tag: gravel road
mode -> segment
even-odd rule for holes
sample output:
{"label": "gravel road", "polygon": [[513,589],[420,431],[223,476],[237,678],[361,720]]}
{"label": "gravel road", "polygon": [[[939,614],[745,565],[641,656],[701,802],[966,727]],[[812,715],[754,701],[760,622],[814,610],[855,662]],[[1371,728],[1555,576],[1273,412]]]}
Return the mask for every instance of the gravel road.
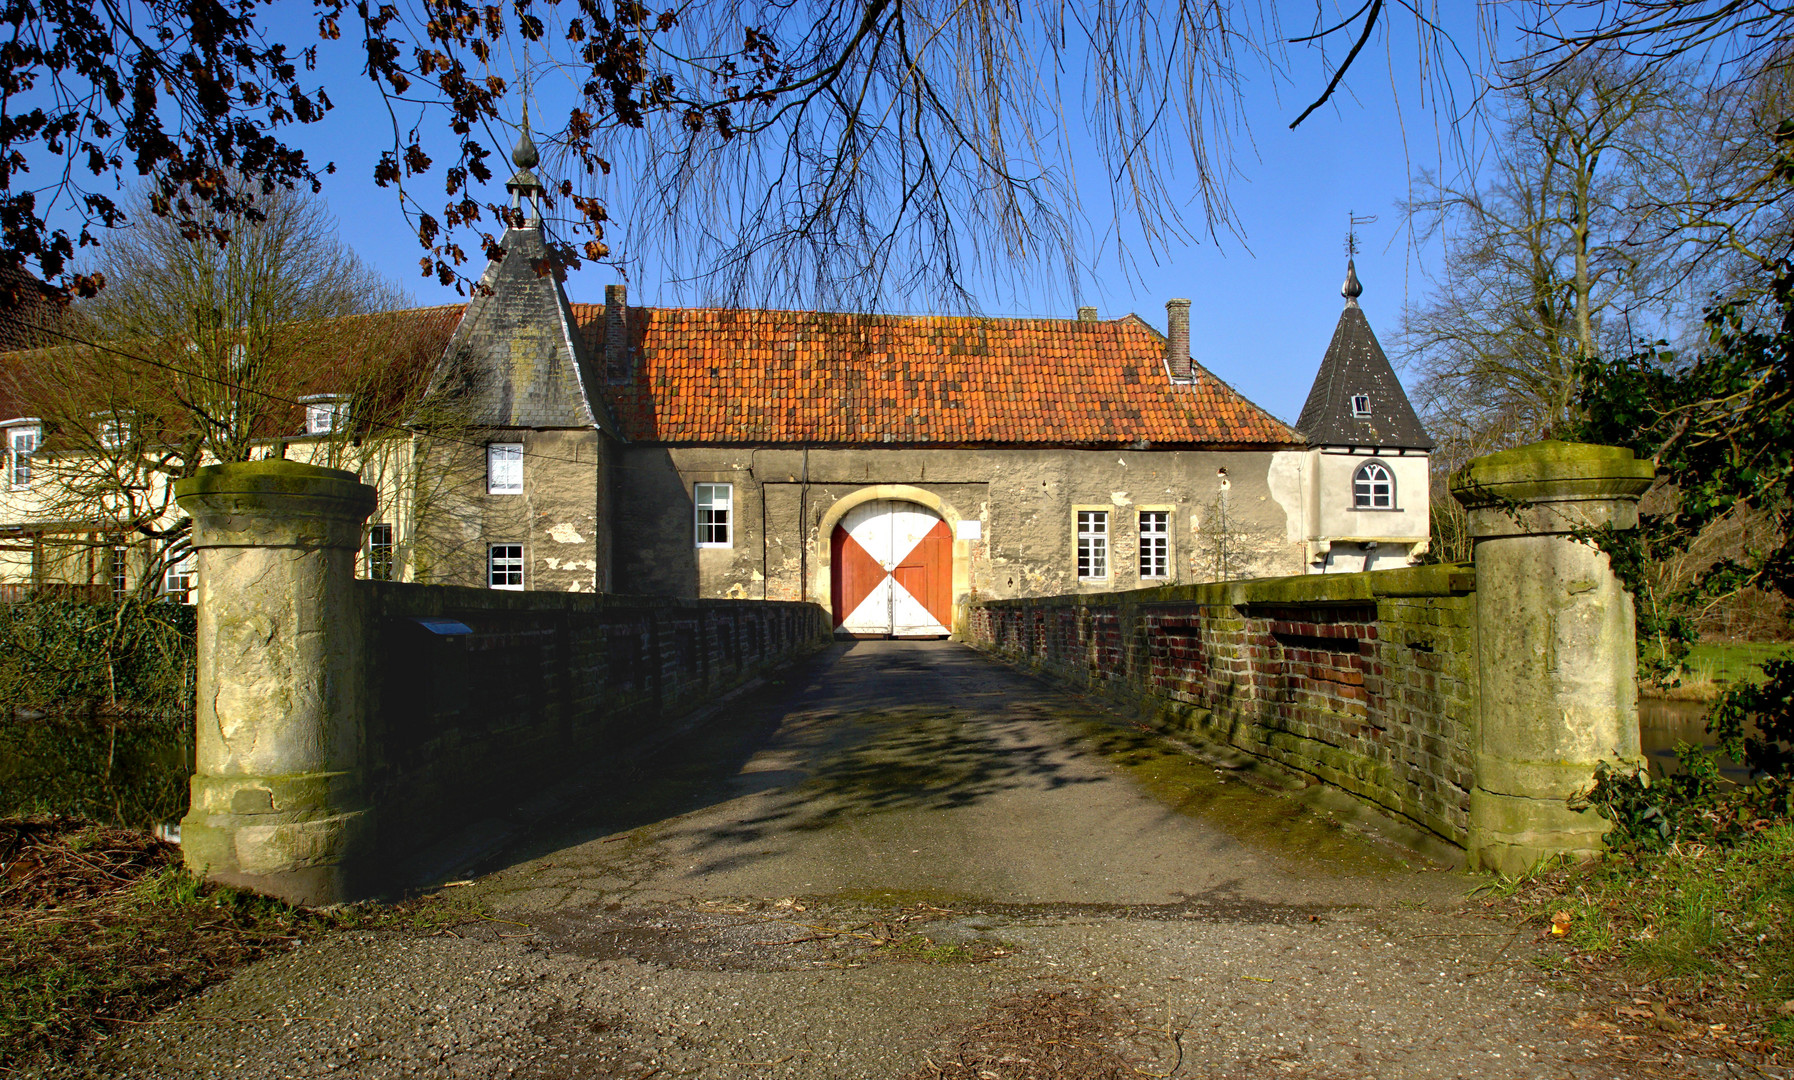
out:
{"label": "gravel road", "polygon": [[436,901],[467,916],[448,930],[349,932],[305,943],[97,1046],[60,1076],[168,1077],[771,1078],[1315,1077],[1354,1078],[1728,1076],[1725,1066],[1691,1057],[1642,1063],[1613,1032],[1613,1006],[1548,980],[1528,959],[1535,944],[1463,909],[1476,880],[1137,730],[1109,714],[948,643],[863,642],[833,648],[729,706],[713,725],[620,772],[595,768],[583,797]]}

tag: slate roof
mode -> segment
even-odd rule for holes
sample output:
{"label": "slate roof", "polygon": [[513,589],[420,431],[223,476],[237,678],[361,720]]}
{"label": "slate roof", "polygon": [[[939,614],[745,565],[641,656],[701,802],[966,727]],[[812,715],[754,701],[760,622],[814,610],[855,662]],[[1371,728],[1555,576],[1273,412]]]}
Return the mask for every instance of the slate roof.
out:
{"label": "slate roof", "polygon": [[616,433],[600,399],[587,395],[602,372],[594,367],[560,283],[552,273],[539,273],[552,259],[540,227],[509,228],[499,242],[506,255],[488,267],[434,374],[427,396],[438,401],[448,398],[465,421],[482,427],[550,429],[596,428]]}
{"label": "slate roof", "polygon": [[[635,308],[628,313],[635,356],[631,382],[608,388],[617,420],[630,440],[672,443],[851,445],[1005,445],[1279,447],[1302,445],[1300,436],[1198,365],[1193,385],[1172,386],[1165,375],[1163,338],[1136,317],[1110,321],[839,314],[795,311]],[[601,349],[604,309],[601,304],[573,306],[591,351]]]}
{"label": "slate roof", "polygon": [[[1296,427],[1311,445],[1430,450],[1434,444],[1414,410],[1355,297],[1351,291]],[[1351,398],[1361,394],[1369,396],[1370,416],[1354,416]],[[1356,282],[1355,274],[1348,278],[1348,291]]]}

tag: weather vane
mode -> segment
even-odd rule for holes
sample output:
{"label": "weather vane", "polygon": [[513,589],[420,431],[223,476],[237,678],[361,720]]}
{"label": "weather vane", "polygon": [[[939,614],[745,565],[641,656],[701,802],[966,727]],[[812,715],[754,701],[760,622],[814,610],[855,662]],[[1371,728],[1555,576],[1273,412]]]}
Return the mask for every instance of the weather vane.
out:
{"label": "weather vane", "polygon": [[1378,215],[1356,215],[1353,211],[1348,211],[1348,229],[1345,246],[1349,258],[1354,256],[1359,252],[1357,228],[1362,225],[1374,224],[1378,219]]}

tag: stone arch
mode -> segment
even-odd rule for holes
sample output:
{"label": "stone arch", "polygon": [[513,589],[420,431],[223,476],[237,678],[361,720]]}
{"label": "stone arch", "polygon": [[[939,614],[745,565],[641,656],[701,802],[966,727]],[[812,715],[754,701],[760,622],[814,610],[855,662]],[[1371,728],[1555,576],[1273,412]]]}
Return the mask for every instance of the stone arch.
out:
{"label": "stone arch", "polygon": [[971,542],[959,538],[962,516],[956,507],[933,492],[904,484],[879,484],[860,488],[834,502],[822,515],[811,543],[809,595],[819,598],[824,607],[833,610],[831,561],[833,529],[853,507],[877,500],[888,500],[914,503],[935,512],[946,522],[954,537],[952,545],[952,584],[954,611],[951,629],[957,639],[963,632],[963,601],[971,588]]}

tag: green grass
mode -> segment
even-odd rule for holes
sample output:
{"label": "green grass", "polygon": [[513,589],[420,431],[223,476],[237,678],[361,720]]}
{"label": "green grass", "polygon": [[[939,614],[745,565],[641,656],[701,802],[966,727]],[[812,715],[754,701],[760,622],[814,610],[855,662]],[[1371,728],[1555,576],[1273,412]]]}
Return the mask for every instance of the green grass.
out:
{"label": "green grass", "polygon": [[[1794,643],[1720,642],[1700,642],[1692,645],[1676,674],[1681,689],[1704,696],[1715,695],[1726,688],[1743,683],[1760,683],[1764,678],[1762,667],[1764,661],[1785,654],[1794,653]],[[1658,655],[1654,647],[1640,642],[1641,659],[1649,660]]]}
{"label": "green grass", "polygon": [[1513,898],[1529,921],[1548,928],[1554,915],[1567,912],[1571,922],[1564,943],[1584,958],[1619,966],[1630,985],[1655,983],[1693,999],[1757,1006],[1756,1016],[1785,1046],[1794,1043],[1794,1019],[1775,1017],[1775,1006],[1794,997],[1794,824],[1783,823],[1730,846],[1679,845],[1659,854],[1613,854],[1584,866],[1543,875],[1520,889]]}

